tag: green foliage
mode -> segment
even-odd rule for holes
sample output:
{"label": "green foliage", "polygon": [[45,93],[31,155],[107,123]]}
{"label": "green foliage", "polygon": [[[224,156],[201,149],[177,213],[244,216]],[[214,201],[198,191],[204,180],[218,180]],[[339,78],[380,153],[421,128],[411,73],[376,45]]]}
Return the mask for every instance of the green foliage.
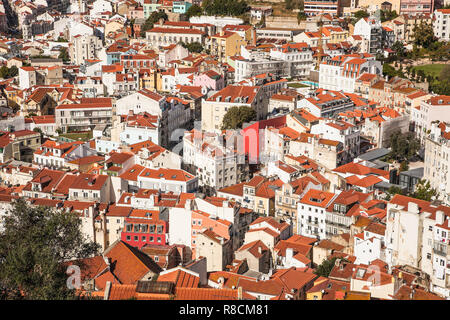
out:
{"label": "green foliage", "polygon": [[248,6],[245,0],[205,0],[202,4],[204,12],[208,15],[229,16],[239,16],[243,14],[248,11]]}
{"label": "green foliage", "polygon": [[145,32],[148,30],[152,29],[155,23],[162,19],[165,21],[169,20],[168,19],[168,17],[166,13],[165,12],[155,11],[150,15],[142,26],[141,29],[141,36],[144,37],[145,37]]}
{"label": "green foliage", "polygon": [[236,106],[229,108],[223,119],[222,126],[222,130],[230,129],[234,129],[241,128],[243,123],[251,121],[256,120],[256,111],[250,107],[244,106]]}
{"label": "green foliage", "polygon": [[193,5],[187,10],[186,15],[189,20],[190,17],[197,16],[201,16],[203,14],[203,10],[200,6],[196,5]]}
{"label": "green foliage", "polygon": [[3,299],[17,299],[21,297],[25,299],[53,300],[76,299],[75,289],[68,288],[66,269],[63,263],[70,260],[88,257],[99,253],[99,246],[95,243],[88,241],[80,230],[82,220],[74,213],[54,210],[50,208],[38,207],[33,207],[27,204],[22,198],[13,203],[13,208],[2,220],[4,228],[0,233],[0,292]]}
{"label": "green foliage", "polygon": [[383,75],[386,75],[390,77],[398,76],[401,77],[405,77],[403,73],[400,69],[398,70],[397,70],[389,64],[385,63],[384,65],[383,63]]}
{"label": "green foliage", "polygon": [[437,77],[430,75],[427,76],[427,81],[428,81],[430,85],[428,90],[437,94],[448,95],[450,95],[450,65],[444,65],[444,66]]}
{"label": "green foliage", "polygon": [[187,49],[190,51],[188,52],[200,53],[202,52],[204,48],[203,48],[202,44],[198,42],[186,43],[181,42],[182,46]]}
{"label": "green foliage", "polygon": [[365,10],[360,10],[356,12],[353,15],[352,23],[354,24],[360,20],[362,18],[364,18],[369,17],[369,13]]}
{"label": "green foliage", "polygon": [[17,76],[18,72],[18,68],[15,66],[10,67],[12,68],[7,68],[6,66],[2,66],[0,69],[0,78],[6,79],[11,78]]}
{"label": "green foliage", "polygon": [[439,75],[439,80],[444,81],[450,81],[450,65],[445,65],[442,69]]}
{"label": "green foliage", "polygon": [[302,11],[300,11],[297,16],[298,23],[299,22],[307,19],[307,15]]}
{"label": "green foliage", "polygon": [[387,11],[381,10],[380,11],[380,18],[381,22],[383,22],[391,20],[397,18],[398,16],[397,12],[394,10],[390,11],[386,10]]}
{"label": "green foliage", "polygon": [[426,180],[422,179],[416,185],[416,191],[411,195],[415,198],[427,201],[431,201],[433,196],[437,196],[437,190],[433,188],[431,188],[430,182]]}
{"label": "green foliage", "polygon": [[408,163],[407,161],[403,161],[402,163],[401,161],[400,170],[399,168],[400,172],[404,171],[408,171],[409,167]]}
{"label": "green foliage", "polygon": [[437,40],[434,35],[433,28],[431,24],[429,24],[421,23],[420,25],[416,25],[414,29],[414,43],[418,46],[424,47],[426,48],[430,46],[431,44]]}
{"label": "green foliage", "polygon": [[58,58],[63,60],[65,62],[70,61],[69,53],[68,52],[67,48],[63,47],[65,48],[61,48],[60,53],[58,57]]}
{"label": "green foliage", "polygon": [[396,57],[400,59],[406,57],[406,50],[402,42],[398,41],[396,41],[392,46],[391,50],[395,51],[395,53]]}
{"label": "green foliage", "polygon": [[394,186],[391,186],[387,191],[387,196],[388,196],[386,200],[389,201],[395,194],[406,195],[406,193],[402,188]]}
{"label": "green foliage", "polygon": [[417,153],[420,147],[420,143],[412,132],[402,133],[398,130],[391,134],[389,144],[390,149],[391,147],[391,152],[389,153],[389,157],[396,160],[401,161],[406,161],[410,158]]}
{"label": "green foliage", "polygon": [[298,9],[302,9],[304,8],[304,4],[303,0],[285,0],[285,7],[287,10]]}
{"label": "green foliage", "polygon": [[61,37],[58,37],[57,42],[67,42],[69,41]]}
{"label": "green foliage", "polygon": [[329,260],[328,259],[323,261],[322,264],[318,265],[314,272],[316,275],[324,277],[328,277],[335,265],[335,261],[338,259],[340,259],[345,262],[349,262],[347,260],[342,258],[335,257]]}

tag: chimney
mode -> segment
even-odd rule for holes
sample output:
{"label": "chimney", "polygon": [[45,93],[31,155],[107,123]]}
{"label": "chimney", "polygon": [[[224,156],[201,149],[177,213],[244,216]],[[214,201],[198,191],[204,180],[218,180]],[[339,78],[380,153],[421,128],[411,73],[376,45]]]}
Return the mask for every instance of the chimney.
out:
{"label": "chimney", "polygon": [[444,212],[440,210],[437,210],[436,213],[436,223],[439,224],[443,224],[445,219]]}
{"label": "chimney", "polygon": [[408,211],[413,213],[417,213],[418,214],[419,212],[419,208],[417,203],[412,202],[408,202]]}
{"label": "chimney", "polygon": [[242,300],[242,294],[243,296],[242,291],[242,287],[238,287],[238,300]]}
{"label": "chimney", "polygon": [[112,281],[107,281],[106,283],[104,296],[104,300],[109,300],[110,292],[112,283],[110,282]]}
{"label": "chimney", "polygon": [[415,289],[414,288],[410,288],[412,289],[410,293],[410,299],[412,300],[414,297],[415,293]]}

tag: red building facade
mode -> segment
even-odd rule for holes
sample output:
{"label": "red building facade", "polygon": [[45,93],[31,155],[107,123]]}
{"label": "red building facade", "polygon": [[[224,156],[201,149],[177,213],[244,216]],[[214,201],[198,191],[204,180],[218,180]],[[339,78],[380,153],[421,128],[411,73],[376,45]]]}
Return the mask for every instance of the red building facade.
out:
{"label": "red building facade", "polygon": [[168,245],[168,225],[167,221],[161,220],[159,218],[159,212],[152,210],[146,210],[134,209],[129,217],[125,218],[125,226],[121,233],[121,240],[132,246],[136,247],[140,249],[145,245],[149,244],[160,245]]}

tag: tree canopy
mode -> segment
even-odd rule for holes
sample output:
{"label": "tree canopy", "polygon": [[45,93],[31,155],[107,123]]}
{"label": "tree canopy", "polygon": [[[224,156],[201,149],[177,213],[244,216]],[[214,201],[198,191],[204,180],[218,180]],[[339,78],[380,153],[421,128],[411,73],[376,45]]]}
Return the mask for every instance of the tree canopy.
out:
{"label": "tree canopy", "polygon": [[6,66],[2,66],[0,69],[0,78],[6,79],[9,78],[15,77],[18,73],[18,68],[15,66],[10,67],[12,68],[7,68]]}
{"label": "tree canopy", "polygon": [[141,29],[141,36],[144,37],[145,37],[145,32],[148,30],[152,29],[155,23],[162,19],[165,21],[168,20],[168,17],[166,13],[165,12],[155,11],[150,15],[142,26]]}
{"label": "tree canopy", "polygon": [[389,156],[392,159],[400,161],[407,161],[413,156],[417,153],[420,147],[420,143],[412,132],[402,133],[398,130],[391,134],[389,142],[389,146],[391,149]]}
{"label": "tree canopy", "polygon": [[204,48],[203,48],[202,44],[198,42],[186,43],[182,42],[181,44],[184,48],[188,49],[189,52],[200,53],[202,52]]}
{"label": "tree canopy", "polygon": [[234,106],[229,109],[225,115],[223,119],[222,126],[222,130],[230,129],[234,129],[241,128],[243,123],[251,121],[256,119],[256,111],[248,106]]}
{"label": "tree canopy", "polygon": [[357,22],[362,18],[364,18],[369,17],[369,13],[367,11],[363,10],[358,10],[353,14],[353,18],[352,21],[354,25]]}
{"label": "tree canopy", "polygon": [[60,51],[60,53],[58,57],[58,58],[63,60],[65,62],[70,60],[69,54],[68,53],[67,48],[63,47]]}
{"label": "tree canopy", "polygon": [[195,4],[190,7],[189,8],[186,12],[186,16],[189,20],[190,17],[197,16],[201,16],[203,13],[203,9],[199,6]]}
{"label": "tree canopy", "polygon": [[380,21],[383,22],[391,20],[397,18],[398,16],[397,12],[394,10],[391,11],[387,10],[380,10]]}
{"label": "tree canopy", "polygon": [[422,179],[416,184],[416,188],[414,194],[413,192],[412,197],[423,200],[427,201],[431,201],[433,197],[437,196],[438,193],[436,189],[432,188],[429,181]]}
{"label": "tree canopy", "polygon": [[0,299],[19,299],[60,300],[77,298],[75,290],[67,287],[67,280],[69,276],[63,263],[70,260],[88,257],[99,253],[99,245],[90,241],[80,232],[81,220],[75,213],[54,210],[49,208],[29,206],[24,200],[20,199],[12,203],[13,207],[1,221],[3,228],[0,232]]}
{"label": "tree canopy", "polygon": [[435,43],[437,39],[435,38],[433,28],[431,24],[421,23],[420,25],[416,25],[414,29],[414,44],[415,44],[422,47],[429,47],[434,41]]}
{"label": "tree canopy", "polygon": [[317,275],[324,277],[328,277],[332,270],[335,265],[335,261],[338,259],[340,259],[345,262],[348,262],[348,260],[341,258],[335,257],[329,260],[328,259],[323,261],[320,265],[319,264],[314,272]]}
{"label": "tree canopy", "polygon": [[245,0],[205,0],[202,4],[205,13],[209,15],[230,16],[238,16],[244,14],[248,10],[248,6]]}

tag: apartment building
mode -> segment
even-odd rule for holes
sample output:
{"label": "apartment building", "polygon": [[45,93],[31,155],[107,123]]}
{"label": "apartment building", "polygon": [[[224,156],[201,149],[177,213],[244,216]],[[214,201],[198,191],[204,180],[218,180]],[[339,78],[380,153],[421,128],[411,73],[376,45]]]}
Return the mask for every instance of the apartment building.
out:
{"label": "apartment building", "polygon": [[383,31],[382,26],[380,21],[373,17],[366,18],[361,18],[355,25],[353,35],[358,35],[362,37],[367,41],[368,45],[366,52],[374,55],[381,52],[383,49]]}
{"label": "apartment building", "polygon": [[450,292],[450,283],[448,259],[450,256],[448,237],[448,218],[450,215],[450,208],[445,206],[434,204],[429,202],[400,195],[395,195],[387,205],[387,216],[385,242],[386,242],[386,261],[390,266],[401,265],[406,265],[417,268],[430,275],[431,281],[431,291],[443,296],[449,296]]}
{"label": "apartment building", "polygon": [[194,176],[183,170],[161,168],[157,169],[152,169],[146,168],[138,175],[137,180],[139,188],[154,189],[164,191],[171,191],[176,193],[187,192],[196,192],[198,185],[198,178]]}
{"label": "apartment building", "polygon": [[322,138],[335,141],[339,141],[343,144],[344,152],[345,152],[344,161],[351,161],[360,154],[360,130],[355,126],[349,123],[342,121],[338,121],[320,120],[319,123],[312,126],[310,133],[318,135]]}
{"label": "apartment building", "polygon": [[450,124],[446,122],[435,121],[431,123],[430,132],[426,137],[425,142],[425,150],[424,173],[423,178],[430,182],[431,187],[436,189],[439,194],[439,199],[443,200],[446,205],[450,205],[450,186],[448,182],[450,178],[449,166],[450,164],[449,160],[450,146]]}
{"label": "apartment building", "polygon": [[169,142],[172,139],[171,134],[177,129],[182,128],[191,120],[191,111],[190,106],[179,102],[182,99],[171,99],[152,91],[145,89],[143,89],[117,100],[117,115],[127,115],[132,111],[135,115],[146,113],[159,117],[159,138],[162,146],[167,146]]}
{"label": "apartment building", "polygon": [[310,189],[302,198],[297,205],[297,234],[310,237],[316,237],[320,239],[324,239],[327,238],[326,217],[326,209],[338,195],[333,193],[323,191],[314,189]]}
{"label": "apartment building", "polygon": [[78,35],[74,37],[73,42],[69,47],[69,55],[72,63],[76,65],[85,64],[86,60],[91,60],[97,58],[98,51],[103,48],[102,40],[97,37],[97,36],[86,34],[84,35]]}
{"label": "apartment building", "polygon": [[354,109],[355,105],[351,98],[343,93],[337,90],[325,89],[319,88],[313,92],[307,97],[298,101],[297,107],[302,108],[316,117],[333,117],[339,113]]}
{"label": "apartment building", "polygon": [[326,209],[325,214],[325,224],[326,228],[325,235],[329,238],[335,235],[341,234],[350,233],[351,226],[355,223],[357,210],[359,204],[371,199],[371,195],[353,190],[347,190],[339,193],[330,203]]}
{"label": "apartment building", "polygon": [[342,4],[346,1],[338,0],[310,0],[304,2],[304,11],[306,15],[310,16],[314,16],[320,14],[329,14],[333,16],[339,16],[342,12]]}
{"label": "apartment building", "polygon": [[400,10],[399,14],[405,15],[409,15],[414,16],[424,14],[430,14],[433,12],[434,8],[434,1],[430,0],[401,0],[400,3]]}
{"label": "apartment building", "polygon": [[197,43],[203,44],[205,43],[206,35],[204,32],[196,29],[170,28],[156,27],[146,31],[146,39],[151,46],[153,48],[157,50],[160,46],[164,47],[169,45],[176,44],[179,42],[190,43],[199,42]]}
{"label": "apartment building", "polygon": [[199,186],[208,187],[215,189],[220,189],[241,182],[244,159],[239,160],[240,158],[237,152],[234,143],[228,146],[226,139],[222,139],[222,136],[214,133],[207,133],[194,130],[184,133],[183,142],[183,163],[192,167],[191,173],[195,171],[196,175],[199,179]]}
{"label": "apartment building", "polygon": [[70,167],[69,162],[81,158],[89,156],[96,155],[96,151],[90,148],[88,143],[81,141],[70,142],[64,143],[59,143],[55,141],[51,140],[47,140],[34,152],[33,159],[33,163],[42,166],[49,168],[56,169],[60,169],[66,167]]}
{"label": "apartment building", "polygon": [[382,75],[382,66],[380,62],[375,60],[375,56],[365,53],[361,54],[353,54],[337,56],[320,64],[319,73],[319,87],[327,90],[342,91],[350,93],[355,93],[355,82],[362,74],[367,73]]}
{"label": "apartment building", "polygon": [[433,29],[435,37],[442,41],[450,41],[450,9],[438,9],[434,11],[433,15],[434,19],[433,24]]}
{"label": "apartment building", "polygon": [[448,111],[450,107],[450,96],[440,95],[432,96],[430,99],[421,101],[419,107],[412,109],[412,112],[410,116],[410,120],[412,123],[418,139],[424,144],[427,134],[431,127],[431,123],[437,120],[446,122],[450,122],[450,114]]}
{"label": "apartment building", "polygon": [[221,32],[212,36],[211,35],[210,45],[209,43],[211,55],[216,56],[219,61],[226,61],[227,58],[237,55],[240,55],[241,47],[242,46],[247,44],[247,41],[236,32],[226,31],[222,30]]}
{"label": "apartment building", "polygon": [[217,131],[221,130],[223,118],[228,110],[230,108],[234,106],[248,106],[255,110],[257,115],[257,120],[264,119],[267,113],[268,98],[260,86],[244,86],[230,85],[217,92],[205,100],[202,100],[202,130],[207,131]]}
{"label": "apartment building", "polygon": [[77,174],[72,184],[69,188],[69,200],[92,201],[98,201],[104,203],[108,203],[115,200],[114,193],[112,192],[111,181],[110,177],[106,175],[102,175],[85,173]]}
{"label": "apartment building", "polygon": [[305,193],[306,193],[311,189],[322,190],[323,187],[321,183],[312,177],[310,176],[304,176],[283,184],[280,189],[275,191],[275,216],[279,218],[289,222],[293,227],[294,232],[297,233],[298,228],[297,225],[298,220],[297,213],[297,205]]}
{"label": "apartment building", "polygon": [[112,122],[113,109],[115,106],[115,102],[113,102],[112,98],[82,98],[80,103],[66,104],[57,106],[55,110],[55,119],[57,126],[61,128],[63,132],[78,131],[90,131],[97,125],[110,125]]}

